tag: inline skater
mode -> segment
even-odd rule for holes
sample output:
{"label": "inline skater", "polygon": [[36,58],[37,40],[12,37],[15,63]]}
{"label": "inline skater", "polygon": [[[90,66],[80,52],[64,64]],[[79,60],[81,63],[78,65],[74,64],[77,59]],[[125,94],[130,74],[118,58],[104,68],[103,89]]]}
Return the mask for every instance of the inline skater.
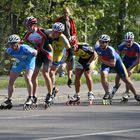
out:
{"label": "inline skater", "polygon": [[[53,61],[50,72],[50,76],[53,84],[53,96],[55,97],[58,92],[58,88],[56,87],[55,78],[56,72],[61,65],[62,64],[66,61],[71,61],[73,55],[72,54],[71,47],[69,42],[65,35],[63,34],[64,28],[65,30],[64,24],[61,23],[61,22],[57,22],[52,25],[52,30],[48,30],[48,33],[49,35],[52,39],[53,55],[54,53]],[[68,70],[70,70],[70,66],[69,65]],[[69,72],[68,74],[68,80],[69,78]],[[65,52],[66,50],[66,54]]]}
{"label": "inline skater", "polygon": [[[140,60],[140,45],[136,42],[134,42],[134,34],[131,32],[127,32],[124,36],[124,42],[122,42],[118,47],[117,53],[118,51],[118,53],[123,55],[123,62],[127,70],[129,77],[129,79],[137,65],[139,64]],[[126,91],[125,91],[121,102],[124,103],[122,102],[127,103],[128,101],[129,96],[130,98],[129,90],[129,86],[128,88],[126,84]],[[119,77],[116,77],[116,86],[119,83],[120,79]]]}
{"label": "inline skater", "polygon": [[97,53],[94,51],[93,51],[92,47],[86,44],[83,44],[78,46],[76,45],[72,47],[72,48],[74,55],[79,57],[78,60],[78,64],[76,66],[75,83],[75,92],[76,92],[73,97],[72,96],[68,102],[66,102],[66,105],[73,105],[78,104],[79,106],[80,102],[80,90],[81,84],[80,80],[82,75],[84,74],[86,78],[86,81],[89,92],[88,90],[88,96],[89,104],[92,105],[92,102],[94,98],[93,91],[93,83],[91,75],[91,65],[97,58]]}
{"label": "inline skater", "polygon": [[9,36],[8,41],[9,48],[6,50],[7,54],[14,58],[15,58],[15,62],[14,62],[10,71],[9,79],[8,90],[8,96],[6,100],[6,101],[3,102],[0,107],[2,109],[11,109],[13,105],[12,104],[12,100],[11,100],[13,92],[14,92],[14,84],[19,75],[22,71],[25,71],[25,80],[27,85],[28,97],[24,105],[24,108],[27,109],[31,108],[32,104],[32,99],[31,99],[33,91],[33,89],[32,80],[31,80],[35,66],[35,60],[37,53],[37,51],[29,46],[25,44],[21,44],[21,40],[19,36],[15,34]]}
{"label": "inline skater", "polygon": [[140,101],[140,95],[136,94],[135,88],[134,87],[130,79],[129,77],[128,79],[128,74],[126,69],[122,61],[120,56],[119,55],[115,50],[113,47],[109,46],[110,38],[108,35],[104,34],[99,37],[99,43],[100,44],[96,45],[95,50],[96,51],[98,55],[98,59],[102,62],[101,67],[100,76],[101,74],[101,82],[103,87],[105,91],[105,94],[103,98],[103,104],[111,104],[111,100],[110,96],[109,87],[108,76],[111,69],[112,68],[114,68],[116,71],[116,77],[120,77],[123,81],[129,88],[134,95],[134,98],[138,101]]}
{"label": "inline skater", "polygon": [[53,50],[51,44],[51,40],[46,32],[46,30],[37,26],[37,19],[35,17],[31,16],[32,17],[27,17],[24,22],[25,27],[27,28],[27,32],[25,33],[25,37],[24,37],[26,41],[30,43],[37,51],[37,53],[38,51],[35,65],[35,69],[32,77],[33,87],[33,94],[34,102],[36,105],[37,99],[36,94],[38,85],[38,81],[37,79],[39,72],[42,66],[42,73],[45,80],[46,88],[47,86],[48,94],[46,96],[45,102],[47,103],[52,102],[52,83],[49,73],[50,73],[50,70],[53,58]]}

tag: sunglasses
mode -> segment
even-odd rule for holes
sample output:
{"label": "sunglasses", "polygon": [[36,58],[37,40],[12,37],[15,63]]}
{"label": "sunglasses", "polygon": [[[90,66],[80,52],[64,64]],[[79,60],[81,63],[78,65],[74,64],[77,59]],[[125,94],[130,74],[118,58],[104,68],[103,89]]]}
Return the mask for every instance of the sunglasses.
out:
{"label": "sunglasses", "polygon": [[131,43],[133,41],[124,41],[127,43]]}
{"label": "sunglasses", "polygon": [[9,45],[7,46],[11,46],[18,45],[18,43],[16,42],[12,42],[7,44]]}
{"label": "sunglasses", "polygon": [[101,41],[101,43],[108,43],[108,41]]}

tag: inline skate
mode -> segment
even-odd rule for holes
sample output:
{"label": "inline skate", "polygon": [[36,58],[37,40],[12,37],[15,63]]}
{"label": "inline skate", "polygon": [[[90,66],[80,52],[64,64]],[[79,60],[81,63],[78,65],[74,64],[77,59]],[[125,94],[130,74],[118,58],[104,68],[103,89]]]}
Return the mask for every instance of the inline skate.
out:
{"label": "inline skate", "polygon": [[119,82],[119,84],[114,86],[111,93],[110,94],[110,98],[112,99],[119,88],[121,84]]}
{"label": "inline skate", "polygon": [[53,96],[49,94],[47,94],[45,101],[45,109],[46,109],[52,105],[53,103]]}
{"label": "inline skate", "polygon": [[32,107],[33,109],[37,109],[38,108],[37,97],[33,96],[32,99]]}
{"label": "inline skate", "polygon": [[23,110],[29,110],[33,108],[33,105],[32,98],[29,96],[23,106]]}
{"label": "inline skate", "polygon": [[123,104],[127,104],[128,102],[128,98],[129,100],[130,96],[128,92],[125,92],[123,95],[122,99],[121,100],[122,105]]}
{"label": "inline skate", "polygon": [[55,98],[57,93],[59,92],[59,89],[55,87],[54,87],[52,91],[52,97]]}
{"label": "inline skate", "polygon": [[13,107],[11,99],[9,99],[5,100],[0,106],[1,111],[2,110],[11,109]]}
{"label": "inline skate", "polygon": [[140,95],[135,95],[135,97],[136,101],[140,103]]}
{"label": "inline skate", "polygon": [[66,102],[66,104],[67,106],[72,105],[80,105],[80,96],[76,94],[74,96],[70,97],[69,96],[69,101]]}
{"label": "inline skate", "polygon": [[108,92],[106,93],[105,94],[103,98],[102,103],[104,105],[111,105],[112,102],[110,97],[110,93]]}
{"label": "inline skate", "polygon": [[88,97],[89,105],[93,105],[94,96],[92,92],[88,92]]}

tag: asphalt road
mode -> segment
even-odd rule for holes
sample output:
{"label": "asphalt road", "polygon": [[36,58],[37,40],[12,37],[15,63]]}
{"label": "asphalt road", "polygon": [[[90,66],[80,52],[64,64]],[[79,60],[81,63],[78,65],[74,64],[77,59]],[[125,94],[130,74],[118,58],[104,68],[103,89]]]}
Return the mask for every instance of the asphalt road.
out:
{"label": "asphalt road", "polygon": [[[60,87],[60,93],[56,99],[56,103],[52,106],[46,110],[44,109],[43,100],[45,92],[41,92],[38,96],[40,96],[39,105],[38,109],[35,110],[23,111],[22,106],[24,98],[20,97],[27,97],[24,93],[27,89],[16,89],[14,96],[14,107],[10,110],[0,110],[0,140],[34,140],[94,140],[140,140],[140,104],[134,100],[132,95],[128,104],[120,104],[120,92],[114,99],[112,105],[105,106],[101,104],[101,97],[103,94],[102,89],[99,84],[95,84],[95,92],[96,98],[93,106],[88,106],[86,99],[87,95],[85,95],[86,89],[83,85],[82,90],[82,102],[80,106],[66,106],[65,103],[67,94],[72,94],[74,89],[69,89],[68,91],[66,87]],[[1,97],[0,95],[1,101],[6,94],[6,90],[1,90]],[[139,88],[139,83],[137,82],[135,84],[138,91]],[[121,92],[124,90],[122,85],[119,90]],[[44,91],[43,88],[40,88],[39,91]],[[67,93],[66,95],[63,95],[62,91]]]}

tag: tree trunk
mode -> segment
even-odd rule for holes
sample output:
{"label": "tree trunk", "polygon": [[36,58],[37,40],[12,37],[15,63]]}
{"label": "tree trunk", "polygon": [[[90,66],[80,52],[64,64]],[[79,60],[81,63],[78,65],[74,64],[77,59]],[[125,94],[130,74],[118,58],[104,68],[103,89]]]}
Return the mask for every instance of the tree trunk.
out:
{"label": "tree trunk", "polygon": [[124,35],[123,32],[123,31],[125,27],[125,22],[127,15],[127,10],[128,4],[127,0],[120,0],[119,14],[119,18],[117,28],[116,43],[117,45],[121,43],[122,40]]}

